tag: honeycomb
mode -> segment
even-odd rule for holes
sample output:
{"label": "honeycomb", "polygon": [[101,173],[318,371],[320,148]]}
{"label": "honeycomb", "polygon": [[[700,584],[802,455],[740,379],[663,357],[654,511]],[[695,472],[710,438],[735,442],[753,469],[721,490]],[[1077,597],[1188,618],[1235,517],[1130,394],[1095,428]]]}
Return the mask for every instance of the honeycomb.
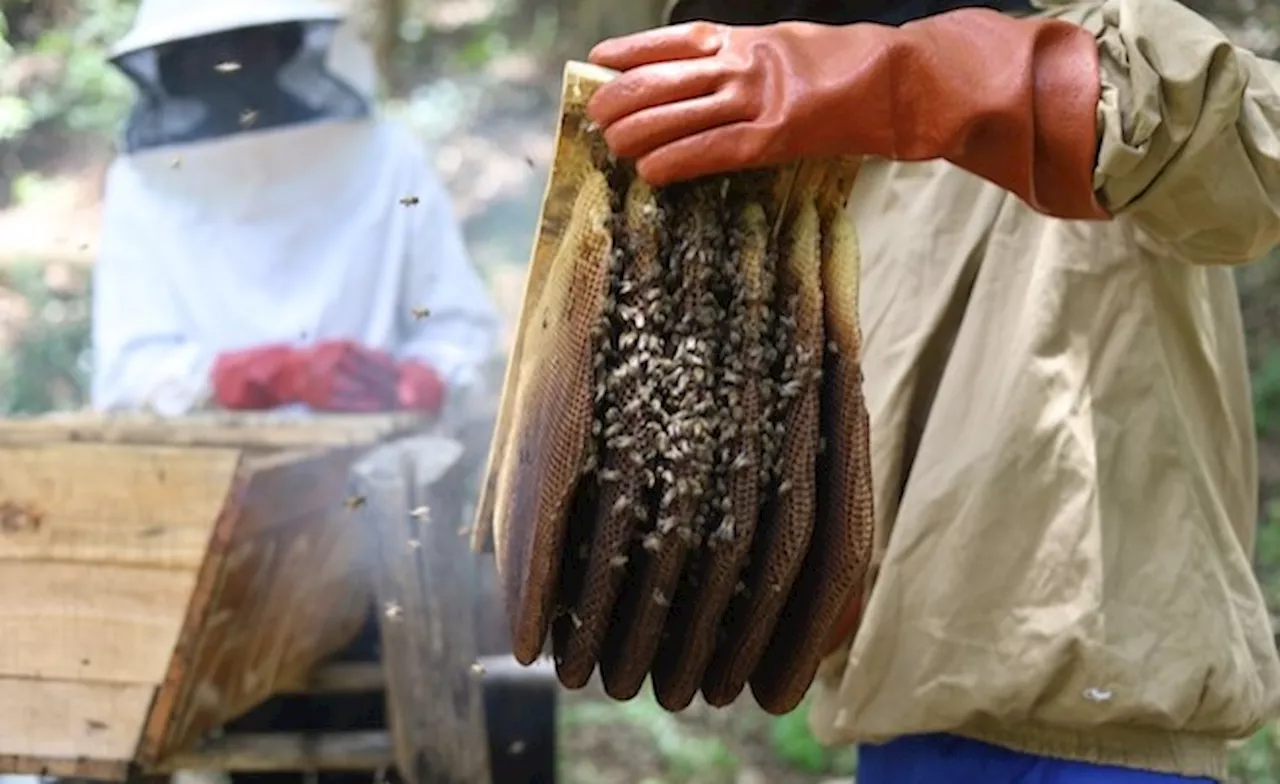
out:
{"label": "honeycomb", "polygon": [[841,612],[865,590],[873,536],[868,417],[861,390],[857,239],[844,211],[858,161],[840,158],[704,179],[654,190],[641,181],[627,162],[614,160],[582,111],[594,88],[613,75],[592,66],[571,62],[566,71],[557,146],[472,541],[479,550],[491,537],[517,659],[529,665],[550,646],[560,682],[580,689],[598,671],[610,697],[630,700],[649,678],[662,707],[679,712],[700,695],[712,705],[728,705],[748,686],[759,705],[775,714],[792,710],[808,690]]}

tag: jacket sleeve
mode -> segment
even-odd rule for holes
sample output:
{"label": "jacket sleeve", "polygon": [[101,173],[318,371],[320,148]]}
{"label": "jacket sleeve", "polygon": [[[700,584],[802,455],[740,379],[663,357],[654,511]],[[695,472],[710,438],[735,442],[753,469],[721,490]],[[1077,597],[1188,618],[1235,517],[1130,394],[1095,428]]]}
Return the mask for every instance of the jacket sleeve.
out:
{"label": "jacket sleeve", "polygon": [[104,203],[101,253],[94,268],[92,341],[94,358],[91,397],[92,408],[102,411],[151,411],[173,417],[204,406],[212,396],[209,378],[213,357],[184,334],[178,301],[172,294],[162,262],[146,245],[146,227],[139,225],[140,216],[146,212],[126,177],[115,171],[108,177]]}
{"label": "jacket sleeve", "polygon": [[1155,240],[1190,262],[1229,265],[1254,260],[1280,242],[1280,65],[1233,46],[1223,32],[1176,0],[1103,0],[1082,22],[1097,37],[1103,89],[1098,111],[1099,149],[1094,184],[1101,203],[1117,217],[1127,216]]}
{"label": "jacket sleeve", "polygon": [[450,388],[469,387],[479,382],[482,367],[495,355],[499,325],[498,312],[485,284],[470,260],[447,191],[423,159],[416,195],[420,201],[415,207],[415,223],[402,288],[400,333],[404,336],[400,353],[402,357],[420,360],[434,369]]}

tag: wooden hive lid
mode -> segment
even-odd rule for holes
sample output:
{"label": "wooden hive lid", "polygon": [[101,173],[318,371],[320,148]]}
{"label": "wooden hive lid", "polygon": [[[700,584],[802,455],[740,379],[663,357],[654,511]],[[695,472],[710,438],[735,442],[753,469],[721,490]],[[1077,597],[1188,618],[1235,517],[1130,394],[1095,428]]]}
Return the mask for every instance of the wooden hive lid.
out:
{"label": "wooden hive lid", "polygon": [[[302,422],[256,417],[204,416],[178,420],[76,414],[0,423],[0,640],[0,771],[120,779],[134,760],[150,761],[266,696],[275,679],[342,644],[359,623],[366,597],[343,582],[353,580],[358,534],[342,533],[347,468],[365,446],[423,426],[419,417],[324,417]],[[329,607],[330,619],[287,618],[297,591],[312,591]],[[233,628],[267,629],[263,641],[230,652],[216,640]],[[223,670],[241,659],[270,659],[271,668],[234,684]],[[296,585],[278,585],[266,578],[281,569],[297,573]]]}

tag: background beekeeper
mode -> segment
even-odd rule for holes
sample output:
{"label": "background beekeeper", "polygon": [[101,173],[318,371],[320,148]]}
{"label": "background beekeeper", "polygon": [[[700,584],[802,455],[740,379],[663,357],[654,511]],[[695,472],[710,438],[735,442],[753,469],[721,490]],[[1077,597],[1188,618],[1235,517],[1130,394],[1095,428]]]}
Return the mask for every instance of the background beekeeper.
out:
{"label": "background beekeeper", "polygon": [[146,409],[173,415],[209,405],[232,409],[306,408],[320,411],[437,410],[446,390],[469,386],[495,347],[496,311],[467,256],[446,192],[408,132],[376,116],[373,55],[334,3],[323,0],[227,0],[197,4],[180,0],[143,0],[133,28],[115,49],[113,61],[137,86],[138,99],[125,128],[122,153],[107,174],[101,256],[95,268],[93,406],[105,410]]}
{"label": "background beekeeper", "polygon": [[[94,270],[94,408],[179,414],[208,406],[236,409],[292,408],[317,411],[439,410],[446,393],[472,388],[496,347],[497,313],[468,259],[448,197],[415,140],[403,129],[376,116],[373,55],[335,4],[321,0],[143,0],[132,29],[115,49],[113,62],[135,83],[138,95],[106,183],[102,252]],[[368,720],[382,700],[371,696],[366,703],[336,708],[315,697],[261,707],[242,721],[284,729],[320,720],[335,728]],[[297,775],[244,776],[253,781],[301,780]],[[361,641],[374,646],[377,632],[370,628]]]}
{"label": "background beekeeper", "polygon": [[[1174,0],[1095,0],[1055,3],[1028,17],[972,7],[943,13],[934,2],[709,2],[677,2],[672,21],[703,18],[755,25],[684,24],[600,43],[590,59],[625,73],[597,93],[587,109],[619,156],[637,159],[640,174],[655,184],[827,154],[868,154],[850,203],[864,252],[861,304],[878,523],[874,585],[848,615],[862,615],[857,635],[841,634],[821,676],[811,719],[826,742],[861,742],[858,784],[965,784],[1226,781],[1228,738],[1245,738],[1278,712],[1280,669],[1264,602],[1250,569],[1258,495],[1249,387],[1232,265],[1256,258],[1280,242],[1280,66],[1233,47],[1216,27]],[[859,23],[885,9],[920,17],[898,27]],[[829,25],[775,22],[806,17]]]}

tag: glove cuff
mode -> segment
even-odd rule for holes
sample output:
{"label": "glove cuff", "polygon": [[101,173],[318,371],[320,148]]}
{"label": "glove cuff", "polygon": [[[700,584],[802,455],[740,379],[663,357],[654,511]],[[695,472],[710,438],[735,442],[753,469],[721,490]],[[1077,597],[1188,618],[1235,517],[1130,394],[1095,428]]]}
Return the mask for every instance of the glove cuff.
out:
{"label": "glove cuff", "polygon": [[916,160],[941,157],[1016,194],[1041,213],[1060,218],[1102,220],[1111,217],[1098,201],[1092,183],[1098,146],[1097,109],[1102,87],[1097,44],[1090,32],[1070,22],[1049,18],[1013,18],[988,9],[968,8],[935,16],[898,28],[890,56],[897,62],[882,75],[911,74],[894,88],[892,118],[906,118],[911,127],[895,127],[891,145],[897,159]]}

